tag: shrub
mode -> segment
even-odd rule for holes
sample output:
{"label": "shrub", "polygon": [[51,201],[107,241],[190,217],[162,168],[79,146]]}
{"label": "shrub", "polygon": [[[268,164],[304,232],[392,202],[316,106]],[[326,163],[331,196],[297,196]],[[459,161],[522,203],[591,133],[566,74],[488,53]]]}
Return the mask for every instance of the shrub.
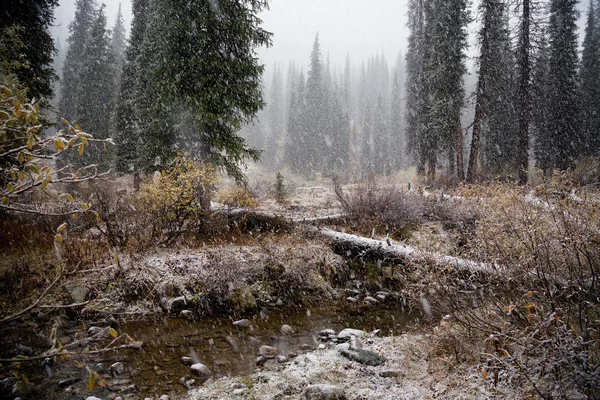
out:
{"label": "shrub", "polygon": [[277,172],[276,177],[274,188],[275,193],[275,197],[278,203],[284,203],[287,196],[286,189],[284,182],[284,178],[281,172]]}
{"label": "shrub", "polygon": [[210,212],[210,201],[218,179],[217,173],[213,167],[193,161],[188,155],[183,154],[178,156],[170,169],[161,172],[159,176],[152,182],[143,184],[138,195],[139,209],[150,214],[151,237],[157,239],[160,244],[170,244],[184,232],[198,232],[204,225]]}

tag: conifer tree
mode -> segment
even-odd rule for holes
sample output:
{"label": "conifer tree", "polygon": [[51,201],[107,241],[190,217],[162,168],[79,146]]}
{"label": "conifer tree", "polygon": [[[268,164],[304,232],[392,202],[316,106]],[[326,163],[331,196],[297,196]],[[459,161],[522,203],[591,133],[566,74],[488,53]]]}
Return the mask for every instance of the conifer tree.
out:
{"label": "conifer tree", "polygon": [[185,0],[151,0],[146,35],[138,62],[139,69],[137,113],[142,123],[140,131],[142,152],[141,163],[147,169],[154,169],[157,157],[163,165],[171,160],[178,149],[186,150],[196,157],[222,168],[239,181],[245,180],[239,164],[249,158],[258,159],[259,152],[249,148],[237,133],[242,126],[251,122],[263,105],[260,81],[264,66],[258,64],[255,48],[270,44],[270,34],[261,28],[257,14],[267,6],[266,0],[241,0],[189,2]]}
{"label": "conifer tree", "polygon": [[286,123],[285,116],[285,100],[283,90],[283,80],[279,66],[275,64],[270,90],[268,109],[268,117],[270,134],[265,143],[264,153],[260,159],[271,165],[278,161],[279,144],[282,142],[285,136],[285,127]]}
{"label": "conifer tree", "polygon": [[95,0],[76,0],[76,8],[75,17],[69,26],[70,35],[68,41],[69,44],[63,68],[63,75],[61,83],[61,91],[59,109],[62,117],[73,123],[77,120],[77,106],[79,102],[78,95],[81,83],[80,78],[80,72],[85,55],[86,47],[89,37],[90,30],[96,18],[96,5]]}
{"label": "conifer tree", "polygon": [[403,167],[405,146],[402,113],[403,109],[402,104],[402,87],[400,75],[402,72],[400,66],[398,65],[394,74],[392,88],[390,112],[390,128],[389,159],[388,164],[390,167],[391,171],[396,171]]}
{"label": "conifer tree", "polygon": [[326,146],[322,129],[325,125],[325,111],[326,105],[324,89],[324,71],[319,41],[318,32],[314,40],[310,60],[310,65],[307,78],[306,85],[305,113],[302,119],[306,136],[306,144],[305,154],[307,164],[315,171],[320,171],[323,166],[323,157]]}
{"label": "conifer tree", "polygon": [[422,139],[424,134],[423,107],[425,96],[423,77],[423,64],[425,29],[425,4],[426,0],[412,0],[408,3],[409,19],[408,25],[410,32],[408,40],[408,50],[406,56],[406,137],[407,153],[417,165],[417,169],[420,174],[425,173],[426,149],[421,146]]}
{"label": "conifer tree", "polygon": [[116,82],[120,83],[124,65],[125,64],[126,36],[126,32],[123,19],[121,8],[121,3],[119,3],[119,6],[115,24],[112,31],[112,49],[114,54],[116,69],[115,68],[116,76]]}
{"label": "conifer tree", "polygon": [[136,166],[139,144],[140,146],[138,129],[139,125],[135,104],[136,86],[139,77],[137,60],[141,52],[141,48],[145,33],[149,0],[134,0],[132,6],[133,16],[130,39],[125,54],[125,63],[120,83],[115,121],[116,167],[117,171],[124,172],[128,171]]}
{"label": "conifer tree", "polygon": [[293,84],[291,90],[290,109],[288,115],[288,138],[285,156],[287,163],[294,172],[301,173],[306,173],[307,171],[305,160],[308,152],[308,140],[303,121],[303,117],[305,113],[306,106],[305,99],[305,80],[302,70],[297,77],[297,81]]}
{"label": "conifer tree", "polygon": [[535,55],[532,71],[532,81],[531,90],[532,102],[535,106],[532,110],[531,132],[535,140],[535,151],[537,166],[543,170],[547,171],[551,168],[552,160],[552,151],[548,152],[546,140],[547,134],[550,128],[549,123],[551,119],[550,114],[550,99],[548,95],[548,91],[550,87],[549,48],[546,32],[541,35],[536,56]]}
{"label": "conifer tree", "polygon": [[[482,136],[484,136],[484,125],[488,118],[488,113],[502,113],[503,108],[501,103],[496,100],[500,98],[506,100],[503,95],[506,90],[505,67],[506,63],[505,54],[505,46],[508,41],[508,32],[505,21],[505,9],[503,0],[483,0],[479,6],[483,20],[479,35],[480,48],[478,82],[476,89],[476,100],[472,139],[467,174],[467,180],[472,183],[476,179],[477,173]],[[510,118],[505,113],[502,118]],[[491,134],[489,139],[495,138]],[[491,124],[487,125],[492,128]]]}
{"label": "conifer tree", "polygon": [[547,94],[549,101],[549,114],[548,129],[543,136],[540,145],[539,150],[550,155],[550,164],[543,169],[554,168],[565,170],[573,165],[582,151],[583,145],[580,134],[578,85],[577,81],[578,63],[577,7],[578,0],[552,0],[550,10],[550,19],[548,28],[549,38],[549,84]]}
{"label": "conifer tree", "polygon": [[50,99],[53,93],[53,84],[57,77],[52,65],[55,50],[54,42],[49,32],[54,20],[54,9],[58,4],[58,0],[37,0],[19,1],[10,0],[2,2],[0,14],[0,32],[4,32],[7,28],[15,27],[19,38],[24,44],[21,54],[24,67],[14,71],[20,84],[26,88],[28,97],[39,99],[43,98]]}
{"label": "conifer tree", "polygon": [[581,88],[582,122],[582,128],[583,154],[600,156],[600,21],[597,20],[600,13],[600,7],[595,7],[594,0],[591,0],[587,17],[587,22],[583,47],[580,75]]}
{"label": "conifer tree", "polygon": [[[115,61],[106,25],[106,17],[104,11],[104,5],[96,12],[97,16],[90,29],[80,70],[78,79],[80,83],[76,93],[77,99],[76,111],[78,123],[97,139],[108,139],[111,135],[111,119],[114,108],[116,92],[112,89],[116,87],[115,74]],[[83,156],[73,160],[81,165],[96,164],[108,169],[112,163],[113,147],[107,147],[94,146],[85,152]]]}

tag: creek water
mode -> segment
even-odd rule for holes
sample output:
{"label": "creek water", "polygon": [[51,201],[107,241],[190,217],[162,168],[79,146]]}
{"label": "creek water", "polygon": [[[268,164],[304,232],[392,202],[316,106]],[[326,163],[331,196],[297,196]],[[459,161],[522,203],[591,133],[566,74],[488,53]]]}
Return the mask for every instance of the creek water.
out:
{"label": "creek water", "polygon": [[[110,361],[121,360],[126,366],[130,378],[140,390],[140,397],[149,396],[158,397],[163,394],[178,394],[187,390],[179,381],[181,377],[190,376],[190,368],[182,363],[181,357],[186,356],[204,364],[210,369],[214,377],[244,375],[254,372],[256,368],[255,362],[260,345],[275,346],[283,356],[293,352],[298,354],[318,347],[317,334],[322,329],[333,329],[337,332],[345,328],[353,328],[368,331],[379,329],[383,335],[398,334],[405,330],[409,323],[415,321],[416,316],[403,311],[398,307],[388,307],[361,309],[353,309],[340,305],[322,305],[309,308],[284,309],[261,313],[251,320],[251,328],[237,329],[230,318],[215,318],[193,321],[177,318],[167,318],[151,321],[129,322],[119,327],[119,331],[144,342],[143,350],[123,350]],[[295,333],[291,335],[281,335],[280,330],[283,324],[293,326]]]}

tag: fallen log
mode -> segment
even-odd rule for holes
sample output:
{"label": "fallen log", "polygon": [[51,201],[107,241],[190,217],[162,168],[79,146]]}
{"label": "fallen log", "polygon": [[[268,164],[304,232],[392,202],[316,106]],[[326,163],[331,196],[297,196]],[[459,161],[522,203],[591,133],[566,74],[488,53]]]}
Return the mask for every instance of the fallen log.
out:
{"label": "fallen log", "polygon": [[357,250],[365,257],[372,259],[378,259],[383,262],[400,261],[404,261],[425,262],[444,267],[451,267],[460,270],[466,270],[472,272],[482,272],[497,275],[501,273],[503,269],[496,265],[435,253],[422,251],[388,239],[382,240],[369,238],[348,234],[325,228],[320,228],[313,231],[333,241],[334,246],[340,251],[346,250],[351,254]]}

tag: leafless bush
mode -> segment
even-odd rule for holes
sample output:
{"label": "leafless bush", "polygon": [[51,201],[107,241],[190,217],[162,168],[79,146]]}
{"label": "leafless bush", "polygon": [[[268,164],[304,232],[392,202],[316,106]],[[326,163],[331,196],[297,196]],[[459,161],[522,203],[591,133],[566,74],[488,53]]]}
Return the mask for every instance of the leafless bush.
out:
{"label": "leafless bush", "polygon": [[484,200],[479,202],[481,219],[477,223],[475,235],[465,247],[464,256],[503,267],[506,284],[496,286],[485,299],[473,300],[473,296],[448,290],[442,295],[447,302],[447,309],[468,334],[486,341],[486,364],[497,380],[500,370],[505,378],[518,377],[531,391],[528,395],[544,398],[600,398],[600,350],[598,345],[600,337],[600,245],[600,210],[592,193],[581,192],[576,196],[557,196],[557,187],[565,186],[560,182],[553,181],[536,189],[536,197],[526,194],[521,188],[504,185],[468,189],[479,198]]}

